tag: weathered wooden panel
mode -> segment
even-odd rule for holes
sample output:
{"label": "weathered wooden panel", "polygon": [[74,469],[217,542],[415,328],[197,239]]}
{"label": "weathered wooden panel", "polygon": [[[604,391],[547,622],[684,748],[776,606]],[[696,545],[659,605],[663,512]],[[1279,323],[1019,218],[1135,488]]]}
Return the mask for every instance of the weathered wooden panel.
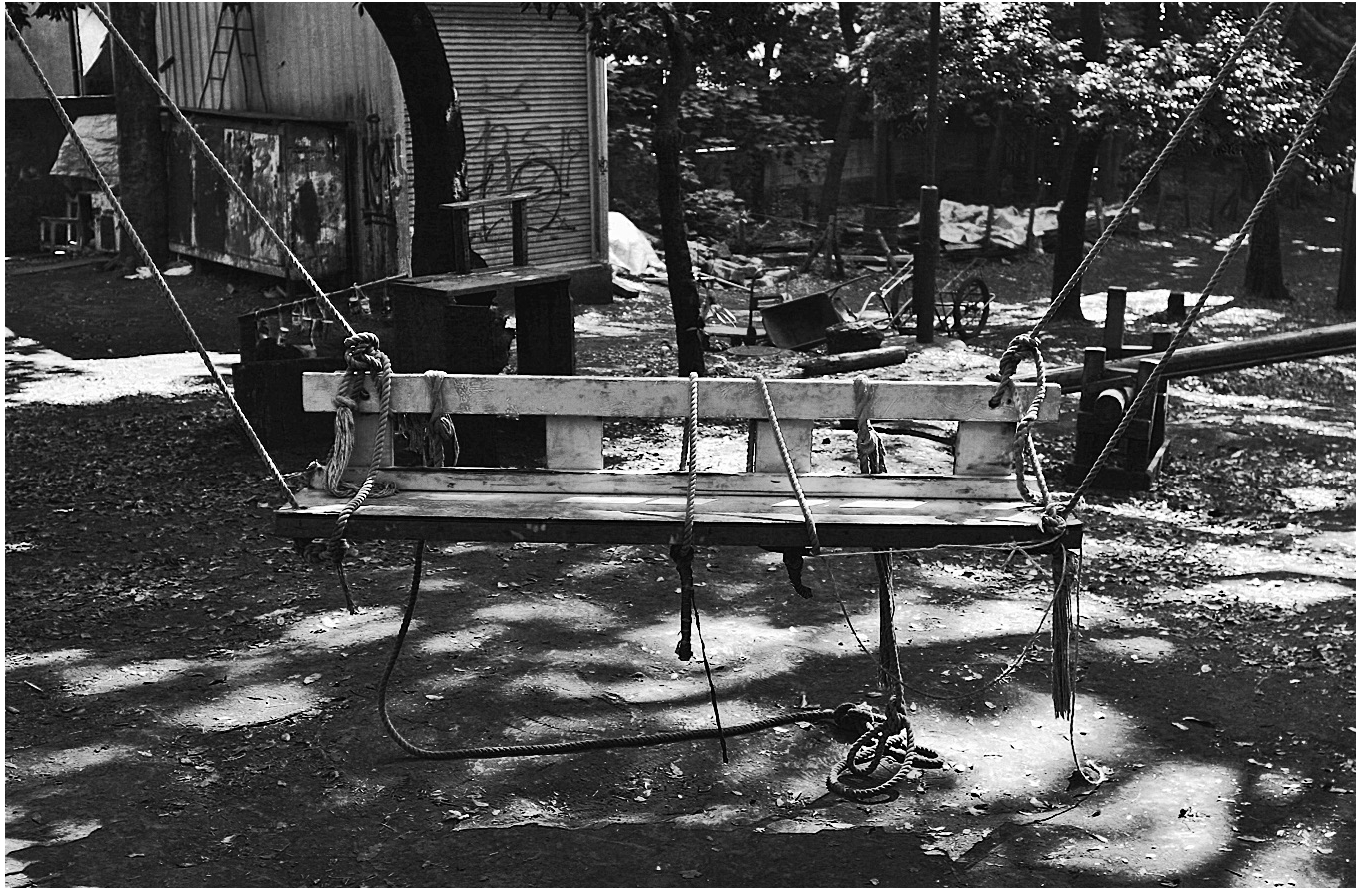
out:
{"label": "weathered wooden panel", "polygon": [[[345,533],[350,538],[422,538],[436,540],[589,542],[663,544],[678,540],[686,507],[684,494],[660,495],[620,488],[604,495],[554,490],[550,481],[559,474],[543,474],[540,489],[507,493],[474,487],[476,471],[446,472],[447,477],[460,483],[443,492],[402,491],[390,497],[369,500],[350,520]],[[946,544],[978,544],[1045,539],[1038,525],[1040,511],[1016,500],[1003,502],[948,499],[894,499],[829,496],[812,499],[820,544],[831,547],[915,548]],[[694,531],[698,544],[783,548],[807,546],[808,538],[801,510],[791,491],[756,493],[711,491],[700,486],[695,501]],[[345,501],[311,489],[298,494],[302,510],[284,509],[275,512],[275,532],[288,537],[326,537]],[[1079,542],[1081,528],[1075,524],[1066,530],[1070,542]]]}
{"label": "weathered wooden panel", "polygon": [[296,273],[279,244],[245,202],[249,199],[317,281],[352,281],[348,237],[349,194],[348,177],[349,154],[347,128],[341,123],[286,120],[272,117],[193,112],[188,119],[245,194],[244,199],[191,142],[181,123],[171,124],[172,173],[181,184],[187,168],[191,189],[171,191],[172,246],[177,252],[282,277]]}
{"label": "weathered wooden panel", "polygon": [[308,269],[339,270],[347,266],[347,240],[346,153],[343,133],[333,128],[291,122],[285,129],[286,166],[283,172],[283,188],[287,197],[293,249]]}
{"label": "weathered wooden panel", "polygon": [[[449,375],[441,383],[446,410],[478,414],[570,415],[609,417],[685,417],[689,409],[689,380],[672,378]],[[872,417],[883,420],[948,420],[1014,423],[1032,398],[1033,385],[1016,385],[1016,402],[992,408],[987,404],[995,386],[988,382],[891,382],[874,383]],[[852,380],[770,380],[766,384],[780,420],[855,418],[855,392]],[[768,416],[762,396],[753,380],[714,378],[699,381],[700,414],[703,418],[756,419]],[[392,382],[392,408],[401,412],[428,412],[431,406],[428,386],[421,375],[394,375]],[[304,381],[304,399],[307,410],[326,411],[341,377],[310,373]],[[1040,417],[1043,422],[1057,419],[1061,390],[1050,384]],[[360,403],[358,411],[376,411],[373,399]]]}

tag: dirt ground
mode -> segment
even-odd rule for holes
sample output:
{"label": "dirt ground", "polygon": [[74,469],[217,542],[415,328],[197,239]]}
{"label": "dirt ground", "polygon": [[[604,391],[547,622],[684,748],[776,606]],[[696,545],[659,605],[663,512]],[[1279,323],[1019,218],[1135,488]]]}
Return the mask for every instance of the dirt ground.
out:
{"label": "dirt ground", "polygon": [[[878,805],[829,796],[824,779],[847,746],[828,726],[803,724],[730,739],[728,764],[713,741],[548,757],[474,761],[414,760],[388,739],[375,711],[376,690],[405,601],[412,556],[409,543],[364,544],[348,570],[363,609],[349,616],[333,572],[305,565],[269,529],[277,493],[201,375],[120,359],[186,350],[184,334],[149,284],[91,266],[39,273],[34,259],[9,260],[6,279],[5,732],[7,886],[1031,886],[1354,887],[1355,373],[1353,356],[1330,357],[1173,383],[1170,464],[1152,492],[1095,494],[1085,509],[1087,570],[1075,723],[1053,720],[1044,643],[1006,684],[979,692],[1039,627],[1047,570],[993,551],[936,551],[900,556],[897,621],[917,738],[945,758]],[[393,683],[393,714],[402,733],[429,747],[549,742],[709,725],[711,714],[702,665],[674,659],[676,572],[663,552],[634,547],[455,544],[430,549],[418,619]],[[812,601],[793,595],[772,553],[703,548],[697,561],[702,628],[725,724],[810,705],[881,701],[874,665],[839,612],[837,589],[863,642],[872,650],[878,612],[870,562],[847,554],[834,562],[835,585],[811,562]],[[1203,322],[1197,343],[1332,323],[1340,228],[1332,211],[1313,208],[1285,215],[1293,305],[1236,302]],[[1034,256],[981,268],[998,299],[986,335],[966,345],[943,339],[875,377],[981,377],[1011,337],[1039,315],[1051,261]],[[1133,300],[1132,340],[1144,339],[1163,289],[1195,291],[1220,256],[1219,234],[1191,233],[1117,244],[1085,281],[1087,294],[1115,285],[1154,293]],[[672,373],[667,298],[660,294],[577,311],[580,373]],[[237,313],[269,303],[263,281],[213,268],[173,282],[209,350],[234,353]],[[610,463],[673,468],[678,458],[676,427],[618,424]],[[793,353],[738,349],[710,356],[713,374],[788,373]],[[1065,325],[1047,339],[1049,362],[1064,365],[1100,339],[1098,325]],[[1054,478],[1073,447],[1074,403],[1041,446]],[[702,460],[717,463],[745,448],[739,430],[704,427]],[[1098,788],[1071,784],[1073,751],[1108,771]],[[849,462],[847,438],[835,432],[818,444],[817,461]],[[286,471],[318,455],[277,454]],[[915,447],[889,436],[893,459]]]}

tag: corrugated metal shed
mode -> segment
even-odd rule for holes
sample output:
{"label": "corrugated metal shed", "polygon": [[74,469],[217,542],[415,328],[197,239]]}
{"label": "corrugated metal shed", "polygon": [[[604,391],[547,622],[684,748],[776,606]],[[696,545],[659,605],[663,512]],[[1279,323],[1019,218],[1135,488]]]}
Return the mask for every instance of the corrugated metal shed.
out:
{"label": "corrugated metal shed", "polygon": [[[318,2],[314,3],[251,3],[250,8],[260,62],[259,73],[248,60],[244,66],[250,85],[248,104],[242,84],[242,65],[233,55],[222,110],[264,112],[320,120],[361,120],[375,112],[386,120],[397,119],[403,104],[393,62],[376,27],[349,2]],[[182,107],[197,107],[207,75],[222,3],[162,3],[157,10],[162,59],[175,58],[163,79],[170,95]],[[260,78],[267,108],[255,86]],[[206,104],[217,108],[215,89]]]}
{"label": "corrugated metal shed", "polygon": [[[430,3],[430,8],[439,28],[461,103],[466,136],[469,197],[478,198],[527,191],[537,193],[528,208],[530,262],[537,264],[603,262],[606,252],[602,133],[603,89],[600,62],[589,54],[586,39],[572,16],[559,14],[554,20],[516,3]],[[508,207],[473,216],[473,247],[493,266],[510,262]]]}
{"label": "corrugated metal shed", "polygon": [[[603,64],[591,54],[573,16],[561,15],[552,20],[518,3],[430,3],[464,109],[471,197],[536,191],[529,208],[530,260],[535,264],[604,265],[607,253]],[[296,119],[350,122],[356,143],[352,224],[359,260],[355,276],[366,281],[409,267],[411,211],[414,186],[404,103],[395,67],[377,28],[349,2],[249,4],[260,67],[233,57],[224,88],[208,90],[208,106],[226,111],[262,113]],[[222,3],[159,3],[158,25],[162,60],[172,60],[161,78],[174,101],[186,109],[196,107],[205,89]],[[510,262],[508,208],[489,211],[474,222],[477,249],[493,266]]]}
{"label": "corrugated metal shed", "polygon": [[[161,3],[157,12],[162,59],[173,59],[162,79],[173,100],[183,108],[197,108],[201,97],[211,110],[264,113],[295,121],[349,121],[354,163],[347,190],[354,230],[353,278],[370,281],[408,268],[409,241],[403,170],[404,103],[390,54],[376,27],[349,2],[249,3],[249,18],[236,21],[251,26],[259,64],[232,54],[224,83],[204,92],[223,4],[213,3]],[[228,35],[224,34],[218,49],[226,49]],[[249,35],[237,35],[249,47]]]}

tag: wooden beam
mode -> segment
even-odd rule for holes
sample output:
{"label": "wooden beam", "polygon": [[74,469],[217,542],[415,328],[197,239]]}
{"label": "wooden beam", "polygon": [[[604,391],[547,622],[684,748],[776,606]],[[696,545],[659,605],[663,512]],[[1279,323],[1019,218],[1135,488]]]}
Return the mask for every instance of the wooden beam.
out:
{"label": "wooden beam", "polygon": [[535,193],[531,192],[521,192],[498,196],[494,196],[440,204],[442,208],[454,210],[470,210],[490,206],[502,205],[525,200],[533,197]]}
{"label": "wooden beam", "polygon": [[[688,415],[689,380],[680,378],[572,377],[521,375],[448,375],[442,382],[445,410],[458,414],[591,416],[605,418],[679,418]],[[1034,394],[1033,384],[1018,384],[1014,401],[992,409],[988,404],[996,385],[985,381],[949,383],[874,381],[873,417],[885,420],[938,420],[1016,422]],[[855,394],[852,380],[769,380],[768,388],[780,420],[842,419],[855,417]],[[740,379],[706,379],[700,382],[702,417],[709,419],[761,419],[767,417],[763,399],[754,381]],[[392,411],[426,413],[430,410],[430,393],[422,375],[395,375],[392,379]],[[330,411],[342,377],[337,374],[305,374],[303,386],[304,409],[310,411]],[[1049,384],[1039,421],[1056,421],[1059,411],[1060,390]],[[360,403],[360,412],[377,411],[375,398]]]}
{"label": "wooden beam", "polygon": [[[386,468],[379,472],[379,480],[393,485],[400,491],[436,493],[495,493],[512,501],[518,493],[555,492],[586,494],[638,493],[652,496],[685,495],[688,475],[680,472],[563,470],[550,472],[493,468],[458,468]],[[799,475],[799,482],[808,497],[953,499],[999,501],[1014,500],[1018,495],[1013,476],[957,475],[857,475],[808,473]],[[776,471],[731,473],[703,472],[697,475],[700,490],[710,492],[793,496],[790,485],[781,465]],[[345,480],[357,483],[362,481],[363,471],[353,470]]]}
{"label": "wooden beam", "polygon": [[[655,497],[621,490],[610,494],[516,493],[512,500],[501,493],[446,493],[404,492],[370,501],[352,516],[345,532],[349,538],[420,538],[442,540],[644,543],[669,544],[681,534],[686,499],[681,495]],[[811,498],[821,544],[828,547],[876,547],[915,548],[943,544],[972,544],[1039,541],[1047,537],[1039,528],[1039,510],[1017,501],[999,503],[958,499],[912,500],[857,499],[841,497]],[[696,500],[695,532],[698,543],[790,548],[809,544],[799,504],[787,493],[758,496],[701,493]],[[345,501],[312,491],[298,495],[302,508],[275,511],[275,532],[286,537],[323,537],[329,534]],[[1067,532],[1079,542],[1080,528],[1076,523]]]}

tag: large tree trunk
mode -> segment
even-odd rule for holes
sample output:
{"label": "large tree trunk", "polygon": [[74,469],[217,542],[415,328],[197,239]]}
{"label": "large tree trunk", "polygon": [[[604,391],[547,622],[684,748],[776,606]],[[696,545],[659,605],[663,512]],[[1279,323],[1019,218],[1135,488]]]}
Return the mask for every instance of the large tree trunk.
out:
{"label": "large tree trunk", "polygon": [[465,138],[459,103],[435,21],[425,3],[365,3],[361,9],[373,20],[395,63],[410,120],[411,142],[416,187],[411,255],[411,274],[415,276],[451,271],[463,237],[453,226],[453,215],[439,205],[465,198]]}
{"label": "large tree trunk", "polygon": [[[823,229],[838,207],[844,168],[849,150],[854,124],[861,112],[866,95],[858,81],[858,72],[852,68],[846,77],[841,107],[833,143],[827,163],[817,209],[817,221]],[[857,45],[857,28],[856,23],[857,3],[840,3],[838,8],[843,44],[847,54],[852,55]]]}
{"label": "large tree trunk", "polygon": [[[1247,297],[1270,300],[1292,300],[1284,279],[1276,195],[1264,208],[1250,231],[1243,294]],[[1247,145],[1244,154],[1249,178],[1256,195],[1262,194],[1273,174],[1274,167],[1269,147],[1262,143]]]}
{"label": "large tree trunk", "polygon": [[[1067,177],[1067,191],[1062,197],[1062,204],[1058,214],[1057,246],[1054,258],[1052,296],[1056,298],[1067,281],[1079,266],[1085,252],[1086,212],[1103,134],[1099,131],[1085,132],[1073,129],[1072,133],[1076,141],[1072,154],[1072,161]],[[1085,321],[1080,304],[1081,284],[1078,280],[1056,314],[1056,318],[1079,321]]]}
{"label": "large tree trunk", "polygon": [[[1100,148],[1104,134],[1101,130],[1084,131],[1074,127],[1068,131],[1074,143],[1058,220],[1057,252],[1054,258],[1053,299],[1057,297],[1072,274],[1078,268],[1085,251],[1085,214],[1090,194],[1094,170],[1098,162]],[[1103,26],[1100,3],[1080,4],[1080,27],[1083,59],[1087,62],[1102,61],[1105,55]],[[1081,284],[1078,280],[1057,311],[1056,318],[1085,322],[1080,303]]]}
{"label": "large tree trunk", "polygon": [[[158,92],[133,65],[119,45],[114,60],[114,93],[118,140],[119,176],[119,198],[131,223],[158,266],[164,266],[170,256],[168,241],[168,174]],[[109,12],[111,23],[124,37],[148,70],[155,72],[159,67],[156,36],[156,4],[140,2],[110,3]],[[135,264],[143,262],[129,239],[123,239],[122,259]]]}
{"label": "large tree trunk", "polygon": [[705,373],[700,320],[700,303],[689,252],[681,170],[681,133],[679,123],[679,109],[683,92],[695,76],[695,66],[679,19],[663,13],[670,59],[669,69],[658,93],[653,119],[653,149],[657,165],[657,196],[667,277],[676,332],[678,375],[687,376],[692,372]]}

